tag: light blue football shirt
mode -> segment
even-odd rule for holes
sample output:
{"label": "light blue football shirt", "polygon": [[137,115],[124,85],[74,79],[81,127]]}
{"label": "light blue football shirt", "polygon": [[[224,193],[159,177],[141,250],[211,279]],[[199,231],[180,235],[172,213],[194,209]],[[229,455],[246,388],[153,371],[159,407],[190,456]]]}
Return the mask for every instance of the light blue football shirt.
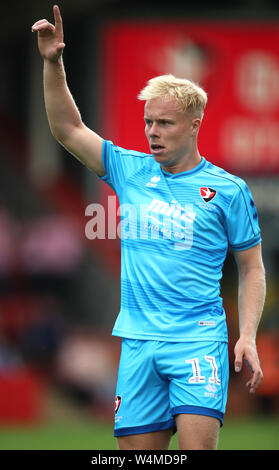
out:
{"label": "light blue football shirt", "polygon": [[261,237],[256,208],[250,191],[243,180],[210,163],[204,157],[198,166],[189,171],[173,174],[164,171],[151,155],[124,149],[114,145],[109,141],[103,141],[102,159],[106,174],[102,179],[114,190],[118,197],[121,211],[121,308],[115,323],[112,334],[120,337],[178,342],[208,340],[227,341],[226,317],[220,292],[220,283],[223,265],[229,246],[238,252],[252,247],[261,241]]}

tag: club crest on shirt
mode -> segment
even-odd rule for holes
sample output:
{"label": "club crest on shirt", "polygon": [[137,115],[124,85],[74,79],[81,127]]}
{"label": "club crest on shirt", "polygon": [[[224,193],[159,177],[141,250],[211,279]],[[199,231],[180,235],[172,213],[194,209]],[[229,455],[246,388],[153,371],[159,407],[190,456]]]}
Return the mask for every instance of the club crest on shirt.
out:
{"label": "club crest on shirt", "polygon": [[116,416],[118,412],[121,404],[122,398],[121,396],[117,395],[115,397],[115,414]]}
{"label": "club crest on shirt", "polygon": [[202,198],[205,202],[209,202],[216,196],[217,192],[216,190],[209,187],[200,187],[200,194]]}

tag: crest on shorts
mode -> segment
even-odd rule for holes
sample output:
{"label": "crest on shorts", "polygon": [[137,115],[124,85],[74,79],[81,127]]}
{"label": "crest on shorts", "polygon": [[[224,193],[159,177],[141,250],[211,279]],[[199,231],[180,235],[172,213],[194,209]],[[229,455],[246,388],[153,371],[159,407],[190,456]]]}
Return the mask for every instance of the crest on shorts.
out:
{"label": "crest on shorts", "polygon": [[216,190],[209,187],[200,187],[200,193],[202,198],[205,202],[209,202],[214,198],[217,193],[217,191]]}
{"label": "crest on shorts", "polygon": [[118,412],[121,404],[122,398],[120,395],[116,395],[115,398],[115,414],[116,416]]}

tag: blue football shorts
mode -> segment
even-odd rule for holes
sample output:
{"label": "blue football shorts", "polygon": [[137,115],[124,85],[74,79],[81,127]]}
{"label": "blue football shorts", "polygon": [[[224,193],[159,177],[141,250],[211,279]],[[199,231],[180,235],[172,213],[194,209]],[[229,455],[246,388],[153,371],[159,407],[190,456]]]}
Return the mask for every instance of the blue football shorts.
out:
{"label": "blue football shorts", "polygon": [[176,432],[175,416],[179,414],[196,414],[209,416],[217,418],[222,426],[226,406],[229,374],[229,367],[227,343],[211,341],[187,342],[169,342],[150,340],[138,340],[122,338],[122,342],[115,401],[115,436],[145,433],[173,428],[173,432]]}

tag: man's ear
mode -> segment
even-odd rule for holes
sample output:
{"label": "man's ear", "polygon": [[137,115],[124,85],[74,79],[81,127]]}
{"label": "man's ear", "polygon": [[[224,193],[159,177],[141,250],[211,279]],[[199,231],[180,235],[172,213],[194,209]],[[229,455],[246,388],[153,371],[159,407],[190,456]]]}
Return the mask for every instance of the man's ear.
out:
{"label": "man's ear", "polygon": [[193,136],[198,134],[199,129],[200,129],[202,119],[201,121],[201,119],[196,117],[192,121]]}

